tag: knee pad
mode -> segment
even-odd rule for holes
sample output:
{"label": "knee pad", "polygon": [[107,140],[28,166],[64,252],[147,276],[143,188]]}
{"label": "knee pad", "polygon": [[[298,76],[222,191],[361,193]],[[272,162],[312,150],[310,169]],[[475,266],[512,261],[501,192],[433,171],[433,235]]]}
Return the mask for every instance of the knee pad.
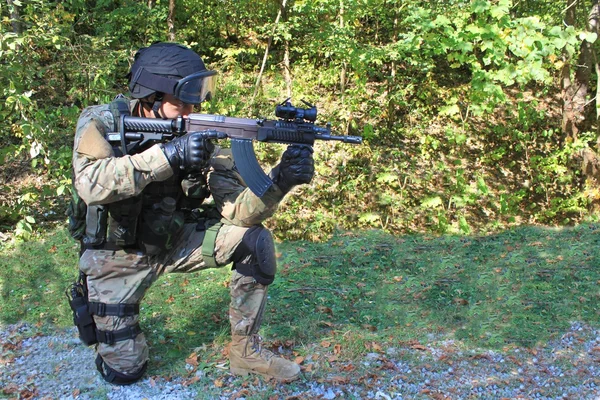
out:
{"label": "knee pad", "polygon": [[276,268],[275,246],[270,231],[262,226],[252,226],[244,235],[242,241],[233,254],[233,268],[237,270],[240,274],[247,276],[251,276],[259,283],[265,285],[271,284],[274,280]]}
{"label": "knee pad", "polygon": [[102,376],[105,381],[117,385],[129,385],[134,383],[140,379],[144,374],[146,370],[148,362],[145,362],[140,370],[136,374],[132,375],[122,373],[115,370],[106,364],[100,355],[98,354],[95,361],[98,370]]}

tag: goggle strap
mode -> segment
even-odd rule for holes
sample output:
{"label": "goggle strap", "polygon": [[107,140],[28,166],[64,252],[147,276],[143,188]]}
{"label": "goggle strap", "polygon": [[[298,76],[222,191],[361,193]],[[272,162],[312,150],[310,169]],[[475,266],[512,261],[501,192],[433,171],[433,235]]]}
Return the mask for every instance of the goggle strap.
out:
{"label": "goggle strap", "polygon": [[137,79],[133,78],[135,82],[141,85],[157,91],[170,94],[174,94],[174,90],[176,85],[177,85],[178,81],[172,79],[166,78],[162,76],[151,73],[142,68],[138,74]]}

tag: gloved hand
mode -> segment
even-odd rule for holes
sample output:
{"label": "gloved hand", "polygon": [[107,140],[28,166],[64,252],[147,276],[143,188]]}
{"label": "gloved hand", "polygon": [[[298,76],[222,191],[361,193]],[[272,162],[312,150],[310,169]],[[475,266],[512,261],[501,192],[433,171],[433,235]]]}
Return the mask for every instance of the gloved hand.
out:
{"label": "gloved hand", "polygon": [[288,193],[295,185],[310,183],[314,174],[314,166],[313,151],[312,147],[305,145],[294,145],[289,146],[283,154],[280,163],[271,172],[271,177],[273,181],[284,193]]}
{"label": "gloved hand", "polygon": [[214,145],[209,140],[204,138],[201,132],[193,132],[182,136],[178,137],[166,143],[162,144],[162,149],[170,164],[174,171],[178,169],[189,171],[198,171],[207,166],[211,154],[214,149]]}

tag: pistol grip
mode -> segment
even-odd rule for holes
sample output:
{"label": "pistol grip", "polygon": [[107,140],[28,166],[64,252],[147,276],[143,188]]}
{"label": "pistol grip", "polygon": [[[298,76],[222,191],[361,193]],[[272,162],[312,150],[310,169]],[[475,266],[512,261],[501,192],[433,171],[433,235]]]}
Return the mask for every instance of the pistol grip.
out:
{"label": "pistol grip", "polygon": [[231,138],[231,148],[238,171],[252,192],[259,197],[262,197],[273,184],[271,180],[262,169],[257,160],[254,151],[252,141],[251,139],[245,139]]}

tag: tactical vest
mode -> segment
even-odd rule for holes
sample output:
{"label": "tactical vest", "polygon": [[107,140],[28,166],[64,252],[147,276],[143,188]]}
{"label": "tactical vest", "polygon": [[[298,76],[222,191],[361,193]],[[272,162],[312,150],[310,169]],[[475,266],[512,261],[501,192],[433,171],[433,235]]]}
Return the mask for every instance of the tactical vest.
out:
{"label": "tactical vest", "polygon": [[[72,190],[72,199],[67,212],[69,219],[69,228],[71,236],[82,243],[82,252],[86,249],[102,249],[135,248],[145,251],[148,255],[156,254],[173,246],[172,238],[181,230],[190,210],[198,207],[209,195],[206,180],[206,174],[185,175],[182,171],[177,170],[172,177],[164,181],[149,183],[140,195],[109,204],[89,206],[78,196],[74,186]],[[112,132],[119,132],[119,123],[121,115],[130,115],[130,102],[122,96],[118,96],[109,106],[112,116],[112,121],[102,121],[108,126],[113,128]],[[130,154],[123,154],[123,143],[111,142],[115,156],[132,155],[143,151],[156,143],[151,143],[142,148],[136,145]]]}

